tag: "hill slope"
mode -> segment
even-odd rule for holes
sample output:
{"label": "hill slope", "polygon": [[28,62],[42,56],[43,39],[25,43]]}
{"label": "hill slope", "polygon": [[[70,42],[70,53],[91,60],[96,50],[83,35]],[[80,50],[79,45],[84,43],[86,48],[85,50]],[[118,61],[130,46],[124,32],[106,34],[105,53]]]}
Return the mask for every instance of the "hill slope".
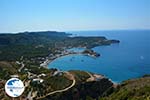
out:
{"label": "hill slope", "polygon": [[148,77],[144,77],[136,79],[129,80],[122,83],[119,88],[114,91],[110,96],[99,99],[100,100],[150,100],[150,76],[146,76]]}

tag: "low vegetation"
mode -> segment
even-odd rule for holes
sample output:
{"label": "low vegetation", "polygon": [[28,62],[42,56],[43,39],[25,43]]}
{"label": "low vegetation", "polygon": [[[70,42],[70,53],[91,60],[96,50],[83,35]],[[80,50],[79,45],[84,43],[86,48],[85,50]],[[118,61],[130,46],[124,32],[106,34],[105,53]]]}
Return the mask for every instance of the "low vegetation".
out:
{"label": "low vegetation", "polygon": [[98,100],[150,100],[150,76],[147,75],[147,77],[140,78],[136,79],[129,80],[122,83],[121,84],[116,90],[115,88],[115,91],[107,97],[105,97]]}
{"label": "low vegetation", "polygon": [[73,70],[68,71],[74,75],[77,82],[78,83],[84,82],[90,77],[85,71]]}

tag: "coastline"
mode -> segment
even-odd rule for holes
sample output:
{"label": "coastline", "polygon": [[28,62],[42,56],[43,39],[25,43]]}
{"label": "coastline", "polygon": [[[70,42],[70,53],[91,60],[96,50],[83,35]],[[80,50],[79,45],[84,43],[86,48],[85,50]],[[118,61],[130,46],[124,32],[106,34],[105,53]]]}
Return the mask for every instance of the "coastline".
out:
{"label": "coastline", "polygon": [[[40,64],[40,67],[48,68],[48,65],[55,60],[60,58],[64,56],[75,55],[81,55],[88,56],[94,58],[99,57],[90,53],[76,52],[74,52],[65,50],[60,52],[62,53],[60,54],[58,54],[53,57],[48,57],[44,62]],[[65,52],[65,53],[64,54],[64,52]],[[94,53],[95,53],[95,52],[94,51]]]}

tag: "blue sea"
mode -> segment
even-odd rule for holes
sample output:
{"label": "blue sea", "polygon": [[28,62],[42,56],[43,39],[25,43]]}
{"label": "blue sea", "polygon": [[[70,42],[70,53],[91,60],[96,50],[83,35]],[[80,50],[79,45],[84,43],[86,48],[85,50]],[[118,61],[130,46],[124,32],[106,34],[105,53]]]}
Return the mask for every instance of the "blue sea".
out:
{"label": "blue sea", "polygon": [[[120,40],[120,44],[114,44],[107,46],[99,46],[92,49],[101,54],[101,56],[97,58],[93,58],[88,56],[80,55],[69,55],[61,57],[55,60],[48,65],[49,68],[57,68],[61,70],[80,70],[89,71],[95,73],[102,74],[111,79],[112,81],[117,82],[122,82],[122,81],[143,76],[145,74],[150,74],[150,30],[114,30],[112,31],[83,31],[69,32],[72,33],[74,37],[75,36],[104,36],[109,39],[116,39]],[[81,48],[72,48],[71,50],[77,51],[81,51],[85,49]]]}

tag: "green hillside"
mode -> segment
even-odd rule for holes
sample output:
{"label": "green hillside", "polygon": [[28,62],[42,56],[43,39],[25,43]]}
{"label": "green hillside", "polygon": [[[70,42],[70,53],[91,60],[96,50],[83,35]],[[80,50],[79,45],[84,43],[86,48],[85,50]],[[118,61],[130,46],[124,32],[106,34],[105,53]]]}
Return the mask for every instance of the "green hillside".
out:
{"label": "green hillside", "polygon": [[105,97],[98,100],[150,100],[150,76],[145,76],[147,77],[143,77],[141,78],[128,80],[122,83],[112,94],[107,97]]}
{"label": "green hillside", "polygon": [[55,54],[58,49],[60,51],[65,48],[79,47],[83,47],[90,48],[101,45],[109,45],[112,43],[119,43],[119,41],[117,40],[106,40],[108,39],[102,36],[96,37],[70,37],[71,34],[66,33],[64,32],[46,31],[41,31],[39,32],[32,32],[14,33],[16,34],[10,33],[0,34],[0,61],[15,61],[20,59],[22,55],[23,56],[27,59],[41,57],[45,57],[49,55],[51,53]]}

